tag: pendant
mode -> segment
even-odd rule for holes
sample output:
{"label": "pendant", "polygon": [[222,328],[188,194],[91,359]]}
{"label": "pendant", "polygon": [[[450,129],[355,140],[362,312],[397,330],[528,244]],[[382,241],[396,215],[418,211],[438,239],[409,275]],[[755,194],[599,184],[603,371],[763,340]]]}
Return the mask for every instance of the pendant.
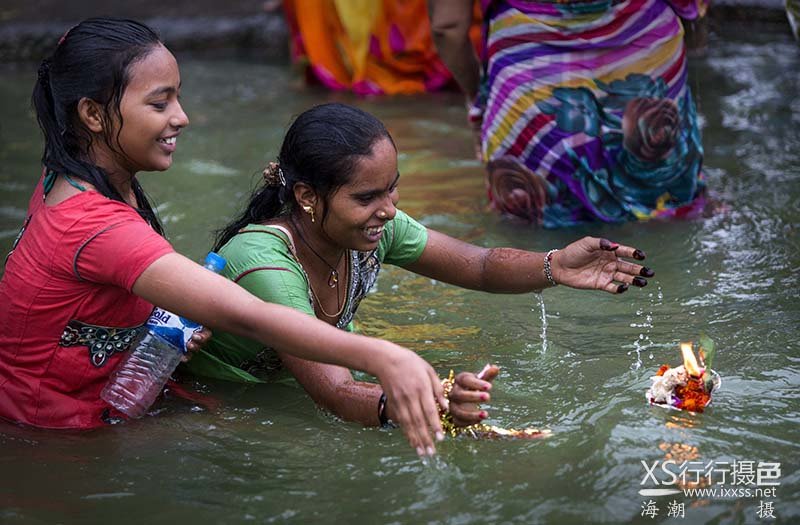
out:
{"label": "pendant", "polygon": [[335,288],[338,284],[339,277],[338,275],[338,271],[334,270],[333,269],[330,273],[328,281],[328,286],[332,288]]}

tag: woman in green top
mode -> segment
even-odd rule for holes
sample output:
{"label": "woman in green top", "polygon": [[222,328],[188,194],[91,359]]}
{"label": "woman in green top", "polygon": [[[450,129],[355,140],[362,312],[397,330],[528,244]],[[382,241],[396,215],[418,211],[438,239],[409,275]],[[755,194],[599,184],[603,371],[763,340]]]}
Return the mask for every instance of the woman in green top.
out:
{"label": "woman in green top", "polygon": [[[220,231],[215,248],[228,260],[223,274],[265,301],[292,307],[348,331],[359,303],[373,285],[382,263],[396,264],[416,273],[463,287],[497,293],[523,293],[561,284],[622,294],[630,284],[643,287],[653,272],[645,267],[619,259],[618,255],[643,260],[643,252],[602,239],[584,238],[559,251],[536,253],[506,248],[485,249],[468,244],[424,227],[397,208],[399,176],[395,144],[380,120],[356,108],[340,104],[324,104],[302,113],[288,130],[278,160],[264,171],[265,184],[256,190],[243,214]],[[347,368],[304,360],[266,347],[254,340],[231,334],[216,332],[206,348],[189,363],[196,374],[241,381],[260,382],[257,373],[284,365],[298,380],[315,402],[341,417],[367,425],[385,424],[394,414],[395,404],[384,396],[379,385],[354,380]],[[470,425],[488,417],[476,404],[489,399],[490,382],[498,370],[493,367],[483,380],[468,372],[457,375],[450,397],[450,411],[456,425]]]}

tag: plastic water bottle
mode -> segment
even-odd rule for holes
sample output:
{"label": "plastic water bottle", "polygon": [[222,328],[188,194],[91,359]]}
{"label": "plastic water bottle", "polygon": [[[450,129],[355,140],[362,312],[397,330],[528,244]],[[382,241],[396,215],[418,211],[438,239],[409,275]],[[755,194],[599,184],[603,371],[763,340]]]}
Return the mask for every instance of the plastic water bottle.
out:
{"label": "plastic water bottle", "polygon": [[[186,345],[194,333],[202,329],[201,325],[156,307],[145,326],[144,335],[137,339],[131,352],[126,355],[113,373],[100,395],[102,399],[121,412],[132,418],[138,418],[144,415],[160,393],[186,352]],[[225,259],[214,252],[210,252],[204,262],[204,267],[218,274],[226,265]]]}

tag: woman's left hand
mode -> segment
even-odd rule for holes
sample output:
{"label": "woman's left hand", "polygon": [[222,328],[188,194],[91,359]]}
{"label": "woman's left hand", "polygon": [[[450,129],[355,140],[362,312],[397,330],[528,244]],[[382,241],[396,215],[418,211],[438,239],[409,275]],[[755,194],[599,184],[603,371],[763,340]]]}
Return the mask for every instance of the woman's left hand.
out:
{"label": "woman's left hand", "polygon": [[644,260],[646,255],[640,250],[608,241],[610,240],[590,237],[585,237],[552,254],[551,266],[553,278],[558,283],[575,288],[603,290],[612,293],[624,293],[630,285],[644,287],[647,283],[646,277],[654,277],[654,272],[649,268],[623,260],[621,257]]}
{"label": "woman's left hand", "polygon": [[199,351],[205,346],[212,335],[211,329],[204,327],[199,331],[194,333],[189,341],[186,344],[187,352],[181,359],[182,362],[188,362],[191,358],[193,353]]}

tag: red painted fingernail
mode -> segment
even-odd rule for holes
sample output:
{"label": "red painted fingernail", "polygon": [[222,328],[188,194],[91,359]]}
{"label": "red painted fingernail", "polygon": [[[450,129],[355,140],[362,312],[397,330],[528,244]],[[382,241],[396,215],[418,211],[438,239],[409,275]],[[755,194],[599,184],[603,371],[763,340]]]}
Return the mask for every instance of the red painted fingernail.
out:
{"label": "red painted fingernail", "polygon": [[481,411],[479,415],[480,418],[482,419],[486,419],[488,417],[488,413],[485,411]]}
{"label": "red painted fingernail", "polygon": [[480,396],[481,400],[483,401],[487,401],[489,399],[489,395],[486,393],[482,393]]}

